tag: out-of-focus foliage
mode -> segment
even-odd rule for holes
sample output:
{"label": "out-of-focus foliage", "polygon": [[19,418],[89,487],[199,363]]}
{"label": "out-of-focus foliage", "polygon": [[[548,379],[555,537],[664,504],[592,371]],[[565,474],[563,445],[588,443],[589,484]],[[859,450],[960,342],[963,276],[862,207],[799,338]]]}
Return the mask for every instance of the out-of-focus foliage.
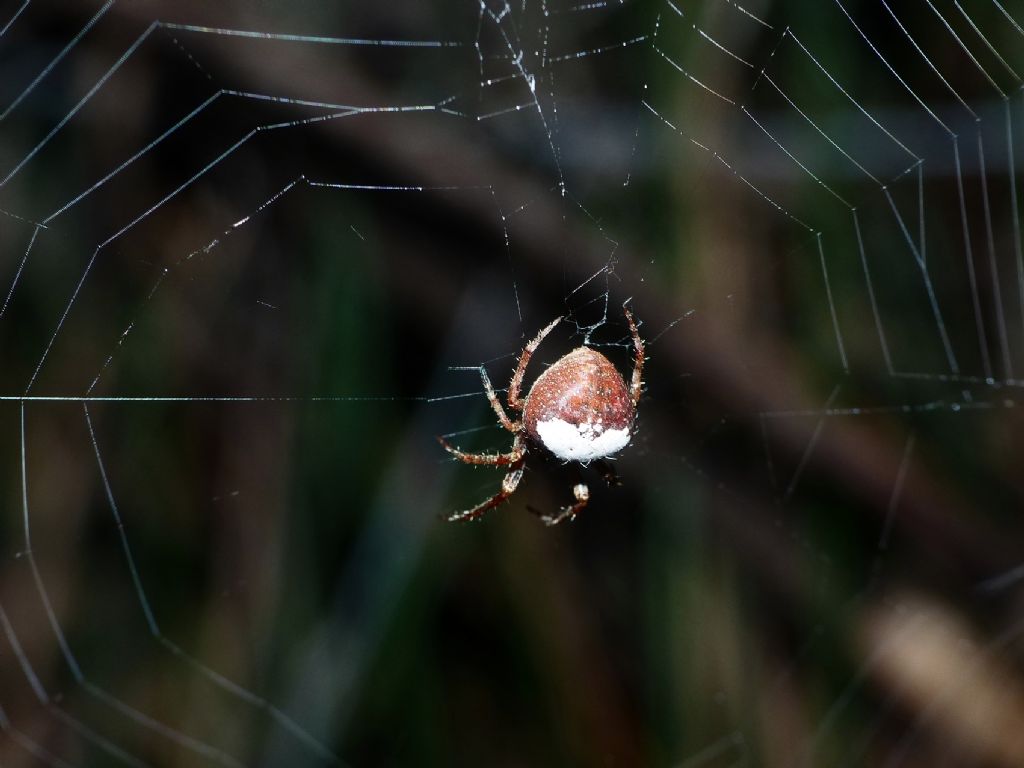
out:
{"label": "out-of-focus foliage", "polygon": [[[1024,368],[1017,176],[1022,129],[1019,5],[775,2],[493,2],[467,3],[29,3],[0,12],[0,489],[0,764],[533,765],[999,765],[1024,765],[1020,647],[1021,435],[1016,371]],[[631,358],[620,306],[629,298],[650,346],[635,440],[616,463],[622,486],[606,487],[593,468],[565,467],[534,452],[521,491],[478,525],[446,525],[440,517],[497,491],[502,472],[451,463],[433,439],[441,433],[468,449],[507,450],[510,440],[486,405],[477,366],[504,388],[521,345],[554,316],[568,317],[536,355],[531,376],[578,343],[598,344],[625,371]],[[579,468],[591,487],[592,504],[575,522],[548,530],[529,511],[566,505]]]}

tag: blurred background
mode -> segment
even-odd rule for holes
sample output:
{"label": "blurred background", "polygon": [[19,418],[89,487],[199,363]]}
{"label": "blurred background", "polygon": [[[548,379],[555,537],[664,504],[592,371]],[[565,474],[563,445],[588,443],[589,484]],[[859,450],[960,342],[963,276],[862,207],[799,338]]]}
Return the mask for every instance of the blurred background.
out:
{"label": "blurred background", "polygon": [[[82,1],[14,0],[0,8],[0,766],[198,765],[1000,766],[1024,766],[1024,541],[1020,391],[1024,366],[1024,278],[1017,183],[1024,150],[1024,7],[1018,1],[500,0],[395,3]],[[532,451],[520,491],[477,524],[441,521],[498,491],[502,472],[452,462],[434,439],[442,434],[466,450],[507,450],[511,443],[482,396],[480,365],[503,391],[523,344],[555,316],[567,317],[536,354],[527,379],[582,342],[600,349],[627,373],[631,347],[620,307],[629,300],[649,352],[635,438],[616,461],[620,487],[583,468],[593,501],[577,520],[549,530],[526,507],[551,512],[569,502],[577,471]]]}

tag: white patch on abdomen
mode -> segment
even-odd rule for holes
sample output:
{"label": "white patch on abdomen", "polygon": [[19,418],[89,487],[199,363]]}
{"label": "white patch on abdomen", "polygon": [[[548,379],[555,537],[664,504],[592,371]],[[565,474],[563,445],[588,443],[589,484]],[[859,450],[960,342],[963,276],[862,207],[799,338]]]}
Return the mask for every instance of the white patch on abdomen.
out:
{"label": "white patch on abdomen", "polygon": [[630,433],[628,429],[606,429],[599,423],[595,424],[588,422],[577,425],[556,418],[537,422],[536,429],[543,445],[555,456],[566,461],[588,462],[592,460],[609,456],[623,449],[630,442]]}

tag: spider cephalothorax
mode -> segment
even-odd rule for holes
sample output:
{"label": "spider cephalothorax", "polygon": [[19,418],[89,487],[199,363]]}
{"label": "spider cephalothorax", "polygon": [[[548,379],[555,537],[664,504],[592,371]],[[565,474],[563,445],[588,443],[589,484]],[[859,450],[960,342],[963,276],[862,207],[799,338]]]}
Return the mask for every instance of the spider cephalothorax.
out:
{"label": "spider cephalothorax", "polygon": [[[608,358],[590,347],[581,346],[562,357],[541,374],[531,387],[525,399],[520,396],[525,371],[533,352],[562,318],[558,318],[541,330],[521,353],[509,386],[507,402],[510,409],[522,413],[519,420],[511,419],[502,405],[484,369],[481,373],[486,394],[502,426],[514,435],[512,451],[502,454],[463,453],[439,437],[444,448],[465,463],[509,467],[499,492],[471,509],[453,514],[447,519],[454,521],[475,519],[505,501],[516,489],[522,477],[528,446],[532,444],[543,448],[564,461],[584,464],[611,456],[626,446],[632,436],[637,404],[641,393],[644,346],[631,312],[624,308],[635,349],[634,368],[629,386]],[[589,499],[589,490],[583,482],[573,487],[575,502],[555,515],[541,518],[550,525],[572,518],[585,507]]]}

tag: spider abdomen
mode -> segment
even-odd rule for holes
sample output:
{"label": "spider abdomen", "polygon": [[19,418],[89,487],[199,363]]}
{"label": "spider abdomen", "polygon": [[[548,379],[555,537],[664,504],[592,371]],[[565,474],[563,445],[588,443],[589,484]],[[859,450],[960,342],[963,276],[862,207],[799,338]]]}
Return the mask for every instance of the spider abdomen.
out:
{"label": "spider abdomen", "polygon": [[604,355],[588,347],[579,347],[558,360],[539,377],[530,390],[524,405],[524,424],[529,437],[560,459],[585,463],[617,453],[629,443],[635,415],[635,408],[628,388],[620,373]]}

